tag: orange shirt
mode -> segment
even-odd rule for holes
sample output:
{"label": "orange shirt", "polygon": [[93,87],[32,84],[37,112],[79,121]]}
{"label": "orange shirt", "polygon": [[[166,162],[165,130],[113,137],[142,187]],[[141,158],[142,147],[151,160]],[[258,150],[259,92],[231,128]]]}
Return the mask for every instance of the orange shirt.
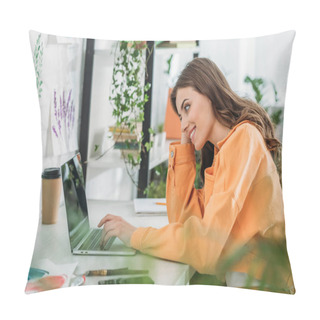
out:
{"label": "orange shirt", "polygon": [[[247,243],[257,235],[265,236],[277,225],[284,225],[283,198],[277,170],[271,155],[266,146],[263,137],[255,126],[248,121],[244,121],[233,128],[224,140],[220,141],[215,148],[215,154],[212,166],[205,170],[205,180],[204,187],[198,190],[194,188],[194,183],[196,174],[195,163],[195,150],[192,144],[182,144],[175,142],[170,145],[166,195],[169,224],[161,229],[151,228],[139,228],[132,234],[131,245],[142,252],[155,256],[188,264],[194,267],[199,273],[210,274],[215,274],[217,264],[221,258],[235,249]],[[245,262],[236,266],[233,270],[247,272],[250,266]],[[280,230],[280,237],[285,237],[284,228]]]}

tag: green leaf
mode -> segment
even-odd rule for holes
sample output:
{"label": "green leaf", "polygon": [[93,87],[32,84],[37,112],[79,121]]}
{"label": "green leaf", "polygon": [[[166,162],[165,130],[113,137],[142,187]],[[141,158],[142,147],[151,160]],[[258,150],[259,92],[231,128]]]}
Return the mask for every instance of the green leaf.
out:
{"label": "green leaf", "polygon": [[120,48],[121,52],[122,51],[127,49],[128,42],[124,41],[121,41]]}
{"label": "green leaf", "polygon": [[152,141],[150,142],[145,143],[145,146],[147,150],[147,152],[149,152],[153,145],[153,142]]}

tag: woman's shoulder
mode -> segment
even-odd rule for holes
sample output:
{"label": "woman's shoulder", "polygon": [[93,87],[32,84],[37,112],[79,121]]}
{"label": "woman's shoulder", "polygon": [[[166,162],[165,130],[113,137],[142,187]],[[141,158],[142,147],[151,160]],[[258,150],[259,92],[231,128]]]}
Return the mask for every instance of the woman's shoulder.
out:
{"label": "woman's shoulder", "polygon": [[242,133],[244,134],[257,135],[257,136],[261,135],[258,129],[254,123],[248,120],[241,122],[234,127],[236,133],[237,132],[238,134]]}
{"label": "woman's shoulder", "polygon": [[251,140],[253,140],[260,143],[264,145],[264,139],[261,133],[255,124],[251,122],[246,122],[244,123],[238,127],[239,131],[239,134],[241,134],[245,137]]}
{"label": "woman's shoulder", "polygon": [[255,124],[252,122],[247,120],[239,123],[232,128],[229,133],[227,137],[222,141],[221,142],[222,144],[226,144],[229,142],[241,139],[254,139],[263,140],[263,138],[260,132],[257,128]]}
{"label": "woman's shoulder", "polygon": [[228,149],[232,150],[233,152],[237,152],[237,150],[251,149],[265,149],[265,143],[263,137],[258,129],[255,124],[249,121],[243,121],[235,126],[229,133],[229,137],[224,144],[225,150]]}

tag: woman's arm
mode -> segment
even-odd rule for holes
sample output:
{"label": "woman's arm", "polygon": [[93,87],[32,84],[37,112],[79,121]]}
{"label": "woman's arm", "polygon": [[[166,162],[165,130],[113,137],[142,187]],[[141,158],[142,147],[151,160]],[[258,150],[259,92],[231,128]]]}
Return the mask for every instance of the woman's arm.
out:
{"label": "woman's arm", "polygon": [[170,223],[178,222],[183,223],[191,216],[195,216],[202,218],[204,210],[203,199],[203,191],[195,189],[194,185],[196,174],[195,150],[193,145],[189,143],[184,144],[176,143],[172,143],[169,148],[169,155],[166,194],[167,208],[168,218]]}

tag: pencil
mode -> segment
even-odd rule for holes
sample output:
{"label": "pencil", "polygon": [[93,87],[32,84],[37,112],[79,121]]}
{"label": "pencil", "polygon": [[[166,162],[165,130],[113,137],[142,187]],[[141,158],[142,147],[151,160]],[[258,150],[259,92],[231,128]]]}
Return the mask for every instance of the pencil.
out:
{"label": "pencil", "polygon": [[166,205],[166,203],[158,202],[154,203],[157,205]]}

